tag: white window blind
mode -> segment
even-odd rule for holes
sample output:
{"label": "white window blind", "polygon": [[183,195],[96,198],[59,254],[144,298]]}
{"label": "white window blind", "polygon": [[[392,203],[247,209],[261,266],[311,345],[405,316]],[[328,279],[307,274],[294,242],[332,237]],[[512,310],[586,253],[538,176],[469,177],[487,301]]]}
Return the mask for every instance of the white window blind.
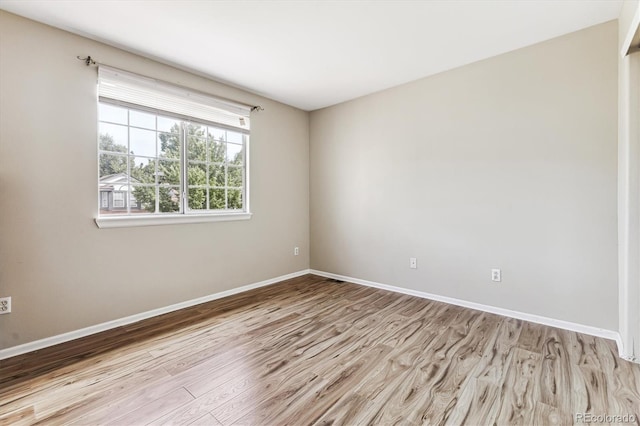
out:
{"label": "white window blind", "polygon": [[107,66],[101,65],[99,69],[99,93],[100,100],[109,100],[147,107],[159,113],[166,112],[225,126],[246,133],[250,131],[250,107],[224,100],[193,90]]}

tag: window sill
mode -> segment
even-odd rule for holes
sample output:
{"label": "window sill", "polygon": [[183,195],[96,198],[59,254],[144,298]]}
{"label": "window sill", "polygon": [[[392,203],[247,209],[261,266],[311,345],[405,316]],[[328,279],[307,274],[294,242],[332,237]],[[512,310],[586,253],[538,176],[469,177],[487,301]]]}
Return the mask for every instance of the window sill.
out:
{"label": "window sill", "polygon": [[252,213],[219,213],[219,214],[163,215],[120,216],[95,218],[95,222],[98,228],[109,228],[132,227],[180,224],[202,223],[213,222],[247,220],[250,220]]}

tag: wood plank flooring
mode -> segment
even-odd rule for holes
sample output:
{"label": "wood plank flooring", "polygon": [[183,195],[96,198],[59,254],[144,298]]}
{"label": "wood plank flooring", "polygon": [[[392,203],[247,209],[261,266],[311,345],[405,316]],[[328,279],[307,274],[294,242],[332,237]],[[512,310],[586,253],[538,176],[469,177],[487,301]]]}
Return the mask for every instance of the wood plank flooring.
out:
{"label": "wood plank flooring", "polygon": [[432,301],[309,275],[225,298],[0,362],[0,425],[64,424],[77,425],[107,424],[112,425],[297,425],[364,424],[397,425],[541,425],[577,423],[576,414],[635,416],[633,424],[640,425],[640,366],[618,358],[615,342]]}

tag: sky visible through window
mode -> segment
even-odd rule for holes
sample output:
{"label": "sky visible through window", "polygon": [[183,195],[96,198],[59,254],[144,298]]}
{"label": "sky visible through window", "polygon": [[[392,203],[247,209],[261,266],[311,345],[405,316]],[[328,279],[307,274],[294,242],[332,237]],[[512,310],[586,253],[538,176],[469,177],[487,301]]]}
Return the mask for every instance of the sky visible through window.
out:
{"label": "sky visible through window", "polygon": [[[242,210],[245,184],[244,153],[245,137],[242,133],[197,123],[190,123],[179,119],[101,102],[99,106],[100,200],[109,199],[108,203],[101,202],[101,214],[166,213],[182,213],[185,208],[189,211]],[[187,191],[188,201],[184,207],[181,203],[180,194]],[[186,138],[186,158],[182,160],[184,139]],[[182,167],[186,167],[186,183],[184,179]],[[121,199],[129,200],[128,205],[122,205]],[[120,193],[126,193],[129,197],[122,197]]]}

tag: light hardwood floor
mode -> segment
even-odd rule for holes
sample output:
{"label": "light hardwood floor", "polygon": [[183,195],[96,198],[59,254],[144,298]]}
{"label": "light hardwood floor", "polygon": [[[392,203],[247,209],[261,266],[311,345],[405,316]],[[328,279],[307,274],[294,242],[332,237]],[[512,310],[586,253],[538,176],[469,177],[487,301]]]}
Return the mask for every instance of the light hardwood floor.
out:
{"label": "light hardwood floor", "polygon": [[615,342],[445,304],[309,275],[187,309],[0,362],[0,424],[111,424],[115,425],[162,424],[220,425],[393,424],[543,425],[576,423],[576,414],[611,415],[635,415],[635,424],[640,424],[640,366],[618,358]]}

